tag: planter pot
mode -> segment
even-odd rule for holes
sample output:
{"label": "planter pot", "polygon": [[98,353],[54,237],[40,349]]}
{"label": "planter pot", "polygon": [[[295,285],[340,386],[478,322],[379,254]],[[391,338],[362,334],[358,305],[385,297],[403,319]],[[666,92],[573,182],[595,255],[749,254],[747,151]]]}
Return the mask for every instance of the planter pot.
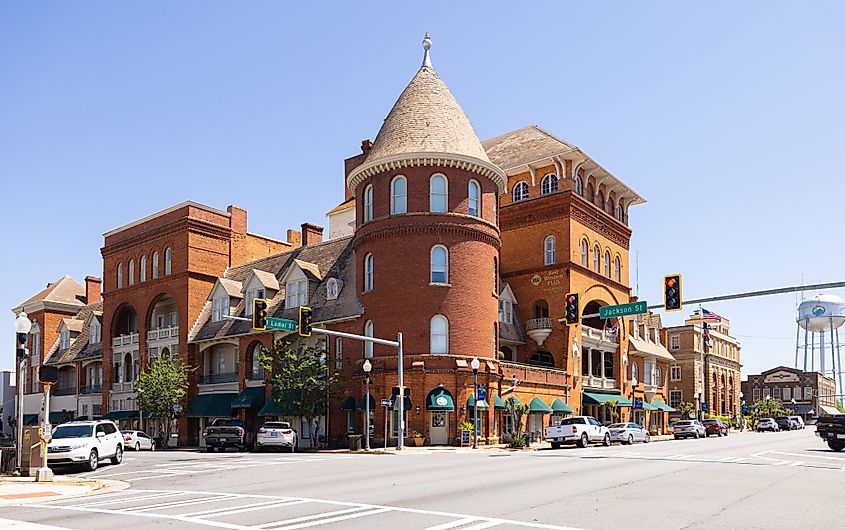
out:
{"label": "planter pot", "polygon": [[425,440],[424,438],[413,438],[414,444],[414,446],[419,447],[420,447],[424,446]]}

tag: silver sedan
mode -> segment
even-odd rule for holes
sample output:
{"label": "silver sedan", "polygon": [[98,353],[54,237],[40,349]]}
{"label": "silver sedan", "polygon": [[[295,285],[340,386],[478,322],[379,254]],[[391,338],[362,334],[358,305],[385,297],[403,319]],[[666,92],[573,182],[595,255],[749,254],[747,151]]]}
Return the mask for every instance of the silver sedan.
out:
{"label": "silver sedan", "polygon": [[650,440],[650,436],[647,430],[635,423],[617,423],[609,425],[609,429],[612,442],[621,442],[627,444],[632,444],[635,442],[639,442],[648,443]]}

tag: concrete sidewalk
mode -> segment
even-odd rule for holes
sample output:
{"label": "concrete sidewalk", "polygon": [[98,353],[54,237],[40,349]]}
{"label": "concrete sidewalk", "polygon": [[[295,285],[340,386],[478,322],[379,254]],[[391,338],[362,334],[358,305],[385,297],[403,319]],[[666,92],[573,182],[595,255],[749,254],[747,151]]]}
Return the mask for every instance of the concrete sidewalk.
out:
{"label": "concrete sidewalk", "polygon": [[33,477],[0,476],[0,506],[27,502],[34,500],[52,499],[70,496],[81,495],[97,492],[118,491],[129,487],[128,483],[110,480],[87,480],[70,477],[56,476],[53,482],[36,482]]}

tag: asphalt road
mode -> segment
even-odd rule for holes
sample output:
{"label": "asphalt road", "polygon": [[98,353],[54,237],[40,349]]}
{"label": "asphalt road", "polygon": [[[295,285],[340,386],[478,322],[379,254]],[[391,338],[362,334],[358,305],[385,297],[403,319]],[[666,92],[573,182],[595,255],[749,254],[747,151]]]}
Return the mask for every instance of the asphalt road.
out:
{"label": "asphalt road", "polygon": [[808,430],[777,433],[733,433],[725,438],[656,442],[638,445],[513,452],[489,450],[419,449],[391,455],[337,454],[263,454],[178,452],[128,453],[123,464],[80,475],[126,481],[132,486],[124,491],[3,508],[1,517],[78,530],[162,528],[284,528],[378,529],[585,528],[842,528],[845,522],[839,491],[845,477],[845,454],[831,451]]}

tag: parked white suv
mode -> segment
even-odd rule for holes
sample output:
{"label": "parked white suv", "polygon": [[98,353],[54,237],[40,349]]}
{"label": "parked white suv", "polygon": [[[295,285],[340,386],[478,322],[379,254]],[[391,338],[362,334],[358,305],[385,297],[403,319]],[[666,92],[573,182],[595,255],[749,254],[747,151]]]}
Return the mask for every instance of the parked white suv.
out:
{"label": "parked white suv", "polygon": [[113,422],[106,420],[97,420],[93,421],[79,421],[60,424],[52,430],[52,438],[47,447],[47,455],[48,465],[83,465],[87,470],[92,471],[96,470],[101,459],[110,458],[112,464],[120,464],[123,456],[123,438],[118,428]]}
{"label": "parked white suv", "polygon": [[609,429],[601,424],[598,420],[593,417],[587,416],[575,416],[562,419],[557,425],[546,427],[545,439],[550,441],[553,449],[559,448],[562,444],[575,443],[580,447],[585,447],[591,442],[601,442],[605,447],[610,445],[611,437]]}

